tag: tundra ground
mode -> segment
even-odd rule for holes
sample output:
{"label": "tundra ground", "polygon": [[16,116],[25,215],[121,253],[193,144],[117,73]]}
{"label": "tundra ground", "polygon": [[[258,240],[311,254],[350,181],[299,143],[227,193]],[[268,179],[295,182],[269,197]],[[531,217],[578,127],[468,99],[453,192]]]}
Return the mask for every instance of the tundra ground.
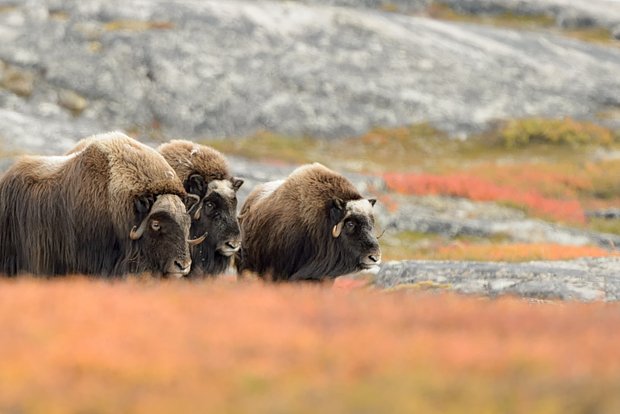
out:
{"label": "tundra ground", "polygon": [[270,412],[440,412],[444,413],[517,412],[617,412],[620,408],[620,330],[620,304],[538,303],[511,298],[488,300],[407,291],[383,292],[344,280],[332,286],[267,285],[254,281],[236,282],[232,277],[213,282],[135,280],[110,282],[81,279],[39,280],[29,278],[0,282],[0,342],[2,350],[0,408],[1,412]]}
{"label": "tundra ground", "polygon": [[[293,164],[318,161],[339,171],[351,171],[383,178],[386,189],[377,189],[380,205],[394,213],[408,206],[420,207],[421,197],[437,196],[436,202],[424,202],[426,209],[415,209],[404,215],[407,219],[425,212],[433,216],[444,210],[442,220],[453,219],[457,227],[469,219],[491,222],[501,215],[501,220],[513,220],[512,228],[526,225],[517,221],[529,218],[585,232],[620,234],[620,218],[604,219],[588,216],[588,212],[620,207],[620,185],[617,178],[620,171],[620,131],[568,118],[560,119],[526,118],[499,122],[496,127],[465,141],[450,137],[427,124],[420,124],[397,128],[377,128],[363,135],[338,141],[326,141],[307,138],[293,138],[267,133],[235,140],[209,140],[203,141],[227,153],[274,164]],[[532,231],[532,237],[512,237],[505,233],[482,234],[487,230],[474,232],[474,236],[458,234],[437,234],[430,231],[419,231],[417,226],[404,227],[401,219],[400,230],[387,229],[381,244],[386,259],[412,259],[493,260],[514,261],[567,259],[588,256],[598,257],[617,254],[615,243],[557,243],[562,237],[536,238],[538,231]],[[461,210],[445,203],[446,197],[469,200],[481,207]]]}

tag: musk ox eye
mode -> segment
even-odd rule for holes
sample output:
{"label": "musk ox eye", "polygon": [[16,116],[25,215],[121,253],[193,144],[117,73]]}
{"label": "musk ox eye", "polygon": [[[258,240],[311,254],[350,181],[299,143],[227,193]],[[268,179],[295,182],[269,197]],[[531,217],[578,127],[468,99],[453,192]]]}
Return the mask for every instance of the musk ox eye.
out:
{"label": "musk ox eye", "polygon": [[207,201],[205,204],[206,208],[209,209],[213,209],[215,208],[215,204],[213,202]]}
{"label": "musk ox eye", "polygon": [[154,220],[151,222],[151,226],[152,230],[157,231],[159,231],[161,227],[161,226],[159,222],[160,221]]}
{"label": "musk ox eye", "polygon": [[355,223],[352,221],[347,221],[345,224],[347,229],[350,230],[354,229],[355,227]]}

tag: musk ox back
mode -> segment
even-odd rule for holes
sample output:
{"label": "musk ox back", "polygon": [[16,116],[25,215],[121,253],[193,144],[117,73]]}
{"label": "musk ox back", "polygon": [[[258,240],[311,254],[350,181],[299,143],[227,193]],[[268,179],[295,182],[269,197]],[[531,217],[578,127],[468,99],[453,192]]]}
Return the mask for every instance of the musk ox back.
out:
{"label": "musk ox back", "polygon": [[111,133],[90,138],[78,144],[78,148],[68,155],[60,157],[25,156],[18,160],[0,179],[0,273],[11,275],[22,272],[47,275],[74,273],[109,275],[148,271],[157,273],[180,275],[187,273],[191,263],[187,241],[190,221],[180,196],[184,196],[184,190],[180,181],[162,157],[154,150],[120,133]]}
{"label": "musk ox back", "polygon": [[239,217],[242,235],[242,247],[237,260],[237,267],[240,272],[247,270],[258,273],[262,277],[274,280],[318,280],[334,278],[340,275],[375,267],[380,263],[381,255],[377,240],[374,234],[374,215],[372,209],[376,201],[364,199],[347,179],[317,163],[298,168],[285,180],[267,183],[255,188],[243,205]]}
{"label": "musk ox back", "polygon": [[192,218],[192,224],[190,234],[194,237],[207,233],[206,241],[192,249],[192,275],[216,275],[222,273],[230,266],[233,256],[238,250],[241,244],[239,227],[237,219],[237,200],[236,193],[244,181],[231,176],[227,161],[221,153],[210,147],[183,140],[174,140],[161,146],[157,149],[175,171],[181,180],[187,193],[196,197],[199,201],[189,211]]}

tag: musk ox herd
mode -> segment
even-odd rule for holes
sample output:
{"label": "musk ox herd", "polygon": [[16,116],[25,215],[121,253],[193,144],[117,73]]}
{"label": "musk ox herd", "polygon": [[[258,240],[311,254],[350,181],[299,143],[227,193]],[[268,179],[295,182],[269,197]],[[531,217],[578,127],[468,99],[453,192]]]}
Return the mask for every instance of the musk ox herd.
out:
{"label": "musk ox herd", "polygon": [[223,274],[233,265],[240,274],[253,273],[266,280],[279,281],[319,281],[378,266],[381,260],[381,252],[375,234],[374,199],[364,199],[348,179],[317,163],[300,167],[284,179],[257,186],[250,194],[237,215],[237,193],[244,181],[231,175],[228,162],[221,153],[207,146],[181,140],[173,140],[154,149],[118,132],[84,138],[63,156],[22,156],[0,178],[0,274],[7,276],[26,274],[49,276],[76,274],[110,277],[145,273],[165,277],[202,277]]}

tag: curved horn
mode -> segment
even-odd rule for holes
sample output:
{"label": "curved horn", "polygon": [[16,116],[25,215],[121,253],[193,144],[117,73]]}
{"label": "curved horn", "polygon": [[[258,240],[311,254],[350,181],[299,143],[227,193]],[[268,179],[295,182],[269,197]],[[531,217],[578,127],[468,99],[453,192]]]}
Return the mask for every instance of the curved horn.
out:
{"label": "curved horn", "polygon": [[334,238],[338,238],[340,235],[344,224],[344,220],[342,221],[341,221],[334,226],[332,230],[332,235]]}
{"label": "curved horn", "polygon": [[188,244],[188,245],[193,246],[197,245],[203,242],[206,238],[208,234],[208,232],[205,232],[203,235],[195,239],[188,239],[186,240]]}
{"label": "curved horn", "polygon": [[129,236],[131,240],[137,240],[141,238],[146,228],[148,220],[148,216],[144,218],[139,227],[134,225],[130,232]]}
{"label": "curved horn", "polygon": [[200,213],[201,213],[202,206],[202,202],[199,202],[199,206],[198,207],[192,216],[194,220],[199,220],[201,215]]}
{"label": "curved horn", "polygon": [[333,227],[332,232],[332,236],[337,239],[340,235],[342,231],[344,224],[345,220],[351,216],[351,212],[347,211],[345,215],[340,222],[339,222]]}
{"label": "curved horn", "polygon": [[[192,218],[194,220],[198,220],[200,219],[203,202],[207,195],[206,193],[202,199],[197,196],[193,194],[190,195],[198,198],[198,201],[189,209],[188,213]],[[195,207],[195,212],[194,210]]]}
{"label": "curved horn", "polygon": [[191,206],[191,207],[187,209],[187,213],[191,215],[193,211],[199,204],[201,200],[199,196],[194,194],[188,193],[186,196],[186,197],[191,199],[195,201],[194,202]]}

